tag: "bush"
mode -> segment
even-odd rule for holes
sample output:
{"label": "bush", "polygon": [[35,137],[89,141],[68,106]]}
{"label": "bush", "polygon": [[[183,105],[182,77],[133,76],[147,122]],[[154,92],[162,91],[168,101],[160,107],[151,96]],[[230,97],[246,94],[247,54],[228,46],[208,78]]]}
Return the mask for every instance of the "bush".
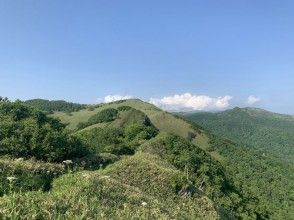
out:
{"label": "bush", "polygon": [[21,158],[13,159],[8,157],[0,158],[0,196],[14,192],[24,191],[41,190],[45,191],[50,189],[53,178],[65,173],[64,165],[48,163],[40,162],[32,160],[25,160]]}
{"label": "bush", "polygon": [[16,157],[34,157],[46,161],[61,161],[69,158],[82,156],[86,154],[87,152],[78,138],[70,136],[64,129],[65,125],[58,120],[47,116],[46,114],[40,111],[24,105],[19,102],[11,103],[13,102],[0,102],[0,154],[7,154]]}
{"label": "bush", "polygon": [[[239,203],[243,195],[240,193],[232,180],[231,176],[227,174],[221,164],[214,160],[204,151],[183,138],[173,135],[167,135],[158,138],[153,141],[145,143],[142,147],[142,151],[158,155],[169,162],[177,168],[185,172],[188,180],[192,182],[197,189],[199,189],[229,210],[233,211],[235,207],[243,207]],[[182,181],[176,180],[175,185]],[[234,201],[230,196],[235,195]]]}
{"label": "bush", "polygon": [[118,110],[117,110],[113,108],[109,108],[105,109],[90,117],[88,121],[89,122],[94,124],[97,123],[108,122],[112,121],[116,118],[118,114]]}
{"label": "bush", "polygon": [[197,135],[196,133],[192,132],[188,132],[188,136],[187,139],[188,141],[192,141]]}
{"label": "bush", "polygon": [[75,162],[73,163],[77,164],[79,168],[90,170],[94,170],[98,169],[102,167],[106,167],[106,166],[115,162],[119,159],[119,157],[113,154],[109,153],[103,153],[99,154],[90,154],[82,158],[79,158],[73,161]]}
{"label": "bush", "polygon": [[116,109],[118,109],[118,111],[128,111],[134,108],[130,107],[131,106],[120,106]]}
{"label": "bush", "polygon": [[105,152],[117,155],[129,155],[134,154],[135,150],[141,143],[154,137],[158,134],[158,130],[153,126],[147,126],[143,124],[139,124],[134,122],[126,126],[122,126],[118,128],[109,127],[99,128],[99,127],[87,130],[81,131],[76,135],[87,145],[91,152],[96,153],[103,153]]}
{"label": "bush", "polygon": [[78,129],[82,129],[86,127],[90,126],[94,124],[106,122],[110,122],[116,119],[118,114],[118,110],[117,110],[113,108],[109,108],[102,110],[96,114],[90,117],[87,122],[82,122],[78,123],[77,127]]}
{"label": "bush", "polygon": [[131,155],[135,153],[134,147],[129,146],[123,143],[122,144],[116,145],[110,145],[105,148],[105,151],[111,153],[111,154],[120,155]]}
{"label": "bush", "polygon": [[127,139],[130,140],[135,140],[133,139],[142,140],[148,140],[154,137],[158,134],[158,130],[153,126],[146,127],[146,126],[135,124],[131,124],[125,128],[125,134]]}
{"label": "bush", "polygon": [[82,109],[85,109],[87,105],[74,103],[68,102],[61,100],[57,100],[53,101],[41,99],[35,99],[31,100],[28,100],[24,102],[25,104],[43,111],[53,112],[56,111],[61,111],[69,113],[71,112],[78,111]]}
{"label": "bush", "polygon": [[88,111],[94,111],[95,110],[95,106],[92,105],[88,107]]}

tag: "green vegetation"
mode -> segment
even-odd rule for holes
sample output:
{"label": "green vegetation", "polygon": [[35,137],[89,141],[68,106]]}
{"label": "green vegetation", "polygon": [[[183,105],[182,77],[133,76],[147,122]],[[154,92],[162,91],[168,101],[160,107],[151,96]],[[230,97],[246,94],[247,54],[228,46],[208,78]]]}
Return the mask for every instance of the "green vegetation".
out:
{"label": "green vegetation", "polygon": [[0,102],[0,150],[2,155],[0,159],[0,219],[40,219],[236,219],[290,219],[293,215],[293,169],[276,159],[253,149],[213,135],[197,124],[172,115],[140,100],[128,100],[93,106],[69,114],[65,112],[56,112],[50,117],[44,113],[20,102],[10,102],[6,99]]}
{"label": "green vegetation", "polygon": [[[220,137],[207,133],[209,137],[209,151],[221,155],[223,163],[234,178],[237,185],[247,194],[255,195],[259,202],[255,205],[262,214],[261,218],[284,219],[291,219],[294,213],[293,206],[294,193],[293,195],[294,184],[293,147],[294,120],[289,116],[267,112],[259,109],[246,108],[244,109],[237,108],[217,113],[203,113],[184,114],[185,118],[201,125],[205,128],[220,136]],[[235,141],[237,144],[223,138],[229,138]]]}
{"label": "green vegetation", "polygon": [[[134,154],[137,147],[145,141],[150,139],[154,137],[158,134],[158,130],[154,127],[147,116],[143,113],[137,110],[130,108],[119,113],[117,109],[111,108],[107,108],[90,117],[88,123],[84,123],[84,126],[77,126],[81,129],[87,126],[99,123],[103,123],[104,127],[96,127],[82,130],[77,132],[77,136],[84,142],[93,153],[101,153],[105,152],[117,155],[129,155]],[[110,124],[105,124],[107,121]]]}
{"label": "green vegetation", "polygon": [[117,110],[113,108],[107,108],[97,113],[89,118],[87,122],[80,122],[77,126],[78,129],[81,129],[98,123],[109,122],[115,120],[118,114],[118,110]]}
{"label": "green vegetation", "polygon": [[132,107],[128,106],[119,106],[117,109],[120,111],[128,111],[132,109]]}
{"label": "green vegetation", "polygon": [[46,191],[50,189],[53,178],[57,177],[62,174],[66,172],[64,165],[60,164],[55,164],[49,163],[39,162],[32,160],[25,160],[22,158],[15,159],[7,157],[1,157],[0,160],[0,196],[2,196],[5,194],[9,194],[12,192],[20,192],[36,190],[41,190]]}
{"label": "green vegetation", "polygon": [[64,129],[64,125],[57,119],[46,116],[46,114],[40,111],[24,105],[22,103],[18,102],[13,103],[8,101],[0,101],[0,155],[10,155],[16,157],[34,157],[34,158],[46,161],[62,161],[74,157],[85,156],[86,150],[78,139],[68,134]]}
{"label": "green vegetation", "polygon": [[[176,219],[180,218],[189,219],[191,214],[196,218],[216,219],[227,214],[221,207],[217,208],[213,202],[201,193],[190,195],[184,195],[185,189],[180,190],[187,181],[184,173],[158,157],[139,153],[116,162],[124,155],[134,154],[140,145],[146,143],[157,135],[158,131],[145,114],[132,108],[122,108],[116,116],[112,114],[114,111],[105,110],[103,114],[109,120],[103,121],[105,128],[81,129],[69,135],[59,121],[48,117],[43,113],[18,103],[2,102],[2,107],[13,109],[13,111],[1,111],[1,117],[7,118],[6,123],[14,118],[12,112],[17,112],[22,116],[13,122],[22,124],[24,120],[35,117],[35,113],[42,114],[43,120],[51,126],[54,121],[59,132],[64,133],[67,138],[71,137],[78,141],[85,148],[87,153],[85,157],[68,154],[69,158],[62,164],[51,164],[26,158],[37,158],[35,154],[31,153],[24,159],[2,158],[0,163],[5,171],[2,175],[1,188],[3,196],[0,200],[0,219],[18,218],[20,216],[25,219],[38,218],[105,218],[167,218]],[[82,169],[99,169],[93,172],[81,172]],[[126,179],[130,181],[132,176],[138,176],[131,182],[126,183]],[[17,157],[21,155],[9,152],[10,156]],[[3,133],[6,139],[10,138],[9,133]],[[60,175],[68,172],[76,174],[63,175],[56,179]],[[52,150],[58,149],[60,146],[53,146]],[[54,171],[56,166],[60,168],[58,172]],[[152,186],[149,187],[148,181],[152,181]],[[45,157],[39,160],[50,160]],[[104,171],[100,169],[108,165]],[[42,128],[43,124],[37,124]],[[37,133],[40,131],[30,130]],[[42,146],[43,142],[38,143]]]}
{"label": "green vegetation", "polygon": [[34,107],[40,110],[50,112],[58,111],[69,112],[67,113],[78,111],[87,107],[87,105],[80,104],[68,102],[61,100],[56,100],[52,101],[43,99],[31,99],[33,100],[28,100],[24,102],[26,104],[32,107]]}
{"label": "green vegetation", "polygon": [[[24,219],[30,219],[34,218],[41,219],[190,219],[192,215],[194,219],[218,219],[220,215],[217,209],[211,200],[204,196],[199,196],[194,198],[178,196],[173,193],[173,184],[169,180],[180,174],[172,169],[161,168],[157,163],[157,158],[148,161],[144,155],[138,155],[131,159],[125,159],[114,167],[102,171],[84,172],[80,172],[73,174],[64,175],[54,181],[52,189],[49,193],[35,192],[31,192],[3,197],[0,201],[0,219],[14,219],[20,216]],[[161,189],[169,193],[162,197],[160,196],[164,193],[157,194]],[[130,172],[126,172],[118,173],[119,170],[124,171],[128,168]],[[136,180],[131,178],[136,176]],[[150,181],[152,183],[149,188]]]}
{"label": "green vegetation", "polygon": [[246,197],[253,195],[257,200],[255,204],[251,204],[252,208],[259,211],[257,217],[263,219],[291,219],[294,213],[293,206],[293,202],[294,196],[293,192],[294,186],[294,168],[293,166],[282,162],[272,157],[266,156],[257,151],[236,144],[231,141],[219,138],[213,135],[210,135],[210,147],[224,158],[223,163],[228,171],[231,173],[235,183],[244,193]]}
{"label": "green vegetation", "polygon": [[[256,205],[254,200],[256,199],[252,193],[244,194],[242,188],[238,188],[236,184],[234,183],[233,178],[220,163],[215,160],[203,150],[184,139],[174,135],[165,135],[143,145],[142,146],[142,150],[149,153],[159,155],[162,159],[166,160],[174,166],[185,173],[187,180],[188,180],[190,193],[194,193],[195,190],[203,192],[227,210],[230,210],[236,216],[244,218],[250,218],[254,219],[258,215],[260,215],[258,210],[254,207],[251,207],[252,204]],[[180,184],[179,190],[183,190],[184,184]]]}
{"label": "green vegetation", "polygon": [[97,106],[94,111],[89,111],[87,108],[77,112],[73,112],[71,115],[61,112],[54,112],[53,116],[61,120],[63,123],[68,124],[67,128],[71,130],[77,129],[77,125],[81,122],[87,122],[89,118],[104,109],[109,108],[113,108],[117,109],[123,106],[128,106],[134,109],[136,109],[144,113],[151,120],[152,124],[162,132],[176,134],[182,137],[187,137],[189,131],[199,133],[199,131],[192,128],[190,124],[186,122],[179,118],[176,118],[172,115],[165,112],[150,104],[137,99],[132,99],[124,101],[120,101]]}
{"label": "green vegetation", "polygon": [[237,143],[260,150],[263,153],[279,157],[284,161],[293,162],[294,158],[294,117],[268,112],[260,109],[250,108],[234,108],[234,109],[216,113],[204,113],[186,114],[185,118],[194,121],[215,134],[232,140]]}

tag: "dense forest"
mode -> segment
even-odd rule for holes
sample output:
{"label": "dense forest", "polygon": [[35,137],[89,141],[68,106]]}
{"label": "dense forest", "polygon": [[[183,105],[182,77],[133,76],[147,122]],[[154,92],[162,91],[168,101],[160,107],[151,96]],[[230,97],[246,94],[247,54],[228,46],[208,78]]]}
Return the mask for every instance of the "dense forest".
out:
{"label": "dense forest", "polygon": [[[58,113],[53,115],[19,101],[12,102],[7,99],[1,99],[0,104],[0,177],[0,219],[12,219],[22,214],[26,220],[35,217],[39,219],[74,218],[97,218],[102,216],[113,219],[207,219],[289,219],[292,215],[293,199],[290,194],[294,182],[284,176],[292,172],[292,167],[286,168],[273,158],[263,156],[259,152],[216,136],[196,124],[185,121],[139,100],[120,101],[96,106],[92,109],[84,108],[72,115]],[[69,121],[77,126],[73,128],[70,124],[66,126],[61,120]]]}
{"label": "dense forest", "polygon": [[68,113],[78,111],[87,107],[87,105],[63,101],[64,100],[54,100],[36,99],[31,99],[33,100],[28,100],[24,102],[26,104],[33,107],[37,108],[37,109],[49,112],[57,111],[70,112]]}
{"label": "dense forest", "polygon": [[[290,116],[272,113],[260,109],[244,108],[246,109],[237,108],[217,113],[208,113],[204,112],[184,114],[176,114],[183,116],[186,120],[190,120],[197,123],[196,126],[200,125],[209,130],[210,140],[210,147],[209,151],[213,152],[217,151],[222,157],[228,170],[232,173],[237,183],[246,193],[250,192],[258,198],[259,202],[258,209],[265,210],[265,218],[276,219],[289,219],[293,210],[293,196],[294,182],[293,147],[294,121]],[[235,141],[230,141],[228,138]]]}
{"label": "dense forest", "polygon": [[185,118],[193,121],[216,134],[227,138],[244,145],[254,147],[262,152],[266,155],[268,153],[278,157],[285,161],[293,162],[294,156],[294,118],[291,116],[273,113],[261,109],[251,108],[235,108],[226,111],[215,113],[202,112],[198,113],[184,114]]}

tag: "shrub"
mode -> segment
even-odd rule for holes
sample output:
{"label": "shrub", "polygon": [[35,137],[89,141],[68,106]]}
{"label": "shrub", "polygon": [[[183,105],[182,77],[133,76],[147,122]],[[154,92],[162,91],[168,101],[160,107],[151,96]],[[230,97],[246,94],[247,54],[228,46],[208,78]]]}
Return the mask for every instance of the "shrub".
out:
{"label": "shrub", "polygon": [[[234,184],[231,177],[225,171],[221,164],[214,160],[204,151],[183,138],[173,135],[166,135],[148,143],[148,142],[142,146],[142,151],[156,154],[168,161],[177,168],[185,172],[188,179],[193,183],[195,187],[203,191],[208,195],[213,198],[226,208],[233,210],[237,206],[241,207],[241,205],[237,204],[242,196]],[[237,199],[232,200],[230,195],[236,195]],[[176,180],[176,185],[180,181]]]}
{"label": "shrub", "polygon": [[61,100],[55,100],[53,101],[41,99],[35,99],[31,100],[28,100],[23,103],[25,104],[43,111],[53,112],[56,111],[61,111],[69,113],[71,112],[78,111],[82,109],[86,108],[87,105],[74,103],[68,102]]}
{"label": "shrub", "polygon": [[90,117],[88,121],[88,122],[92,124],[104,122],[108,122],[113,121],[117,116],[118,112],[119,111],[113,108],[107,108]]}
{"label": "shrub", "polygon": [[131,106],[120,106],[116,109],[118,109],[118,111],[128,111],[134,108],[130,107]]}
{"label": "shrub", "polygon": [[88,111],[94,111],[95,110],[95,106],[92,105],[88,107]]}
{"label": "shrub", "polygon": [[192,141],[196,136],[197,134],[194,132],[188,132],[188,136],[187,139],[188,141]]}
{"label": "shrub", "polygon": [[94,170],[98,169],[102,167],[106,167],[106,166],[115,162],[119,159],[119,157],[113,154],[109,153],[103,153],[99,154],[90,154],[82,158],[79,158],[73,161],[75,162],[73,163],[77,164],[79,168],[90,170]]}
{"label": "shrub", "polygon": [[115,145],[110,145],[105,148],[105,151],[116,155],[131,155],[135,153],[134,147],[132,147],[126,144],[122,143],[123,144]]}
{"label": "shrub", "polygon": [[64,129],[65,125],[61,123],[58,119],[50,118],[44,113],[40,111],[24,105],[19,102],[11,103],[13,102],[0,102],[0,154],[7,154],[16,157],[34,157],[46,161],[61,161],[69,158],[82,156],[86,154],[87,152],[78,138],[69,135]]}
{"label": "shrub", "polygon": [[32,160],[25,160],[21,158],[13,159],[8,157],[0,158],[0,196],[11,193],[11,192],[39,190],[50,190],[52,179],[66,172],[63,165],[57,164],[40,162]]}
{"label": "shrub", "polygon": [[109,108],[102,110],[96,114],[90,117],[87,122],[82,122],[78,123],[77,128],[78,129],[82,129],[86,127],[90,126],[94,124],[106,122],[110,122],[116,119],[118,114],[118,110],[117,110],[113,108]]}
{"label": "shrub", "polygon": [[81,131],[76,135],[87,145],[91,152],[96,153],[105,153],[103,152],[111,153],[117,155],[130,155],[134,153],[136,149],[141,143],[154,137],[158,134],[158,130],[153,126],[146,126],[143,124],[134,123],[134,122],[124,127],[115,128],[111,127],[107,127],[101,128],[98,127],[87,130]]}

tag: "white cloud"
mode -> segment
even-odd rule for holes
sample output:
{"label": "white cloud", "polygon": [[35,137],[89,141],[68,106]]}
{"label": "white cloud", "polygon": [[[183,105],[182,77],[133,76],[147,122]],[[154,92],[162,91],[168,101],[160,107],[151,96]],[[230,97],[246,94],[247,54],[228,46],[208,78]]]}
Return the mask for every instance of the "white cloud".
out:
{"label": "white cloud", "polygon": [[179,94],[177,94],[173,96],[167,96],[159,99],[157,98],[151,98],[149,102],[153,104],[166,110],[174,111],[185,110],[216,110],[225,109],[229,107],[230,106],[230,102],[232,98],[231,96],[217,97],[215,98],[204,95],[193,95],[190,93],[186,93],[178,95]]}
{"label": "white cloud", "polygon": [[108,95],[104,97],[103,102],[107,103],[116,101],[130,99],[134,97],[128,95],[124,96],[118,95]]}
{"label": "white cloud", "polygon": [[247,104],[249,105],[253,105],[261,101],[262,100],[258,97],[252,95],[248,97],[247,100]]}

